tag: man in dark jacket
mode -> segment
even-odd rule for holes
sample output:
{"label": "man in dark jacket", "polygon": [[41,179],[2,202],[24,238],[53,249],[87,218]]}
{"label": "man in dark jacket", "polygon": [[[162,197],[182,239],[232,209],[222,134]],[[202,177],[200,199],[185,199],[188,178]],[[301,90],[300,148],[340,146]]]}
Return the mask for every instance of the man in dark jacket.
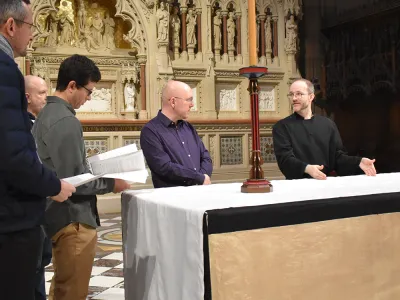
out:
{"label": "man in dark jacket", "polygon": [[29,300],[34,299],[34,290],[36,267],[40,245],[40,227],[45,209],[46,197],[51,196],[53,200],[61,202],[66,200],[75,190],[73,186],[57,178],[54,173],[44,167],[38,158],[34,140],[31,134],[31,124],[28,116],[23,77],[13,58],[26,55],[27,46],[32,37],[32,26],[33,18],[29,0],[2,0],[0,7],[0,137],[2,143],[0,150],[0,255],[1,259],[0,276],[1,299],[20,299]]}

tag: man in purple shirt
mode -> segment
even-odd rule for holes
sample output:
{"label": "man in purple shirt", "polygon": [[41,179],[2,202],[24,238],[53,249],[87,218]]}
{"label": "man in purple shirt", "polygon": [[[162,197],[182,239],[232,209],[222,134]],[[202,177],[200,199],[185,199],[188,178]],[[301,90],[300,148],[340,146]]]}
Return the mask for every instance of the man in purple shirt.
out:
{"label": "man in purple shirt", "polygon": [[183,186],[211,184],[212,162],[208,152],[193,126],[184,119],[187,119],[190,111],[193,106],[193,96],[191,88],[185,83],[171,80],[167,83],[162,92],[162,107],[157,116],[148,122],[142,129],[140,139],[140,144],[147,162],[152,174],[153,184],[155,188],[179,186]]}

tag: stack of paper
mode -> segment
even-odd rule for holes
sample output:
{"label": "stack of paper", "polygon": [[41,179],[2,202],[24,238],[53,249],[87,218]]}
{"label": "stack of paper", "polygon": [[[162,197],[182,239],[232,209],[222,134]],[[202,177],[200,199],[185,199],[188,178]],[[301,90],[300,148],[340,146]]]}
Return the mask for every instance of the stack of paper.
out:
{"label": "stack of paper", "polygon": [[89,173],[62,179],[72,184],[76,187],[101,177],[122,179],[131,182],[145,183],[148,176],[148,172],[145,165],[145,162],[142,150],[137,150],[136,144],[133,144],[116,149],[88,158],[88,161],[92,174]]}

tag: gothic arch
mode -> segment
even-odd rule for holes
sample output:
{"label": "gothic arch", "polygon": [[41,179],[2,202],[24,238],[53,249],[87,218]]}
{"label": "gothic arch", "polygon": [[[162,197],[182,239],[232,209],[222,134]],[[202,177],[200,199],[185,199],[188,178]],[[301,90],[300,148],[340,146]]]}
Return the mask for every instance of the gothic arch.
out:
{"label": "gothic arch", "polygon": [[278,12],[276,3],[274,2],[276,1],[266,0],[260,0],[256,2],[256,9],[261,13],[259,14],[263,13],[269,8],[273,16],[278,16]]}
{"label": "gothic arch", "polygon": [[[116,12],[115,16],[121,18],[125,21],[129,21],[131,25],[131,28],[128,34],[124,35],[124,40],[130,43],[132,47],[137,49],[140,55],[147,54],[148,47],[147,44],[148,38],[147,30],[150,26],[143,26],[145,22],[149,23],[151,14],[148,8],[141,1],[133,0],[116,0]],[[141,9],[137,8],[140,4]]]}
{"label": "gothic arch", "polygon": [[235,7],[236,11],[241,11],[238,9],[240,6],[240,5],[237,0],[213,0],[215,1],[211,1],[211,7],[214,7],[217,2],[218,2],[222,10],[228,10],[229,5],[232,4],[233,4],[233,7]]}

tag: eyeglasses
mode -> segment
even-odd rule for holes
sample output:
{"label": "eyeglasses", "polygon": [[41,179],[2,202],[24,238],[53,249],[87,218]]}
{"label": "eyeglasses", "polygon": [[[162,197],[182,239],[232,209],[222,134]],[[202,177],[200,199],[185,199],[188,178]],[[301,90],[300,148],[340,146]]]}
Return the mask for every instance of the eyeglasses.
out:
{"label": "eyeglasses", "polygon": [[[23,23],[29,25],[30,25],[30,29],[34,28],[35,29],[38,27],[32,23],[26,22],[22,20],[16,19],[13,20],[20,23]],[[2,23],[4,23],[8,20],[0,19],[1,24]]]}
{"label": "eyeglasses", "polygon": [[17,19],[13,19],[17,22],[19,22],[30,25],[30,29],[34,28],[35,29],[38,27],[32,23],[26,22],[22,20]]}
{"label": "eyeglasses", "polygon": [[302,98],[305,95],[310,95],[308,94],[303,93],[299,92],[295,92],[297,93],[291,93],[287,94],[288,99],[293,99],[294,97],[298,98]]}
{"label": "eyeglasses", "polygon": [[89,89],[84,86],[79,86],[85,89],[88,93],[87,97],[88,96],[90,96],[91,95],[93,91]]}
{"label": "eyeglasses", "polygon": [[185,100],[187,102],[193,102],[193,97],[189,98],[186,99],[181,97],[174,96],[170,98],[177,98]]}

